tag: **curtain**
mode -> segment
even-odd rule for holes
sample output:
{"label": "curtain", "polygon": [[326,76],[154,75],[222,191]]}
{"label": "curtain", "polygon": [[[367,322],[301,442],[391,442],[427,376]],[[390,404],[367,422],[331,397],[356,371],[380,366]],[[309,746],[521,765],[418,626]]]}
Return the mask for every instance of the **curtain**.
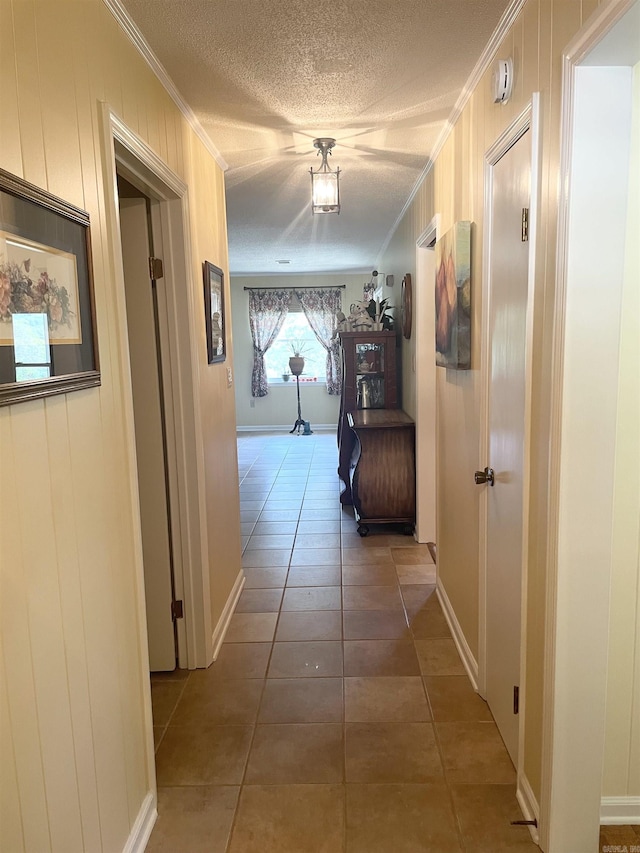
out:
{"label": "curtain", "polygon": [[307,288],[294,290],[296,295],[300,302],[308,322],[317,339],[326,351],[326,380],[327,392],[331,395],[340,395],[342,387],[342,367],[340,355],[340,346],[337,330],[338,319],[336,315],[341,309],[341,290],[336,288]]}
{"label": "curtain", "polygon": [[259,290],[249,290],[249,320],[253,344],[253,366],[251,392],[253,397],[263,397],[268,395],[268,385],[265,368],[264,355],[273,343],[279,332],[287,316],[291,299],[291,290]]}

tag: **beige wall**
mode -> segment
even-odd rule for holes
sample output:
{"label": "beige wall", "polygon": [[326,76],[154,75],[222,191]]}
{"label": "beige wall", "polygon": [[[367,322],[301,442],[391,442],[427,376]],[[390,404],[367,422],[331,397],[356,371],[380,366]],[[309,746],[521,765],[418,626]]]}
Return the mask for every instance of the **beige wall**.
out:
{"label": "beige wall", "polygon": [[603,780],[603,796],[640,796],[640,445],[640,246],[638,242],[640,221],[640,63],[634,69],[634,110],[632,132],[630,182],[630,203],[628,212],[625,275],[622,298],[619,388],[616,448],[616,472],[614,490],[614,509],[607,702],[607,720]]}
{"label": "beige wall", "polygon": [[[348,315],[350,303],[362,300],[364,283],[370,280],[370,274],[352,274],[293,275],[254,277],[233,277],[231,285],[236,374],[235,391],[238,426],[251,427],[292,425],[297,417],[296,385],[291,382],[285,385],[273,385],[265,398],[251,398],[252,344],[248,315],[248,294],[243,287],[326,287],[346,285],[342,298],[343,312]],[[339,397],[327,394],[325,386],[303,385],[301,390],[302,417],[313,425],[329,424],[337,425],[339,410]],[[384,298],[391,294],[390,303],[394,301],[395,289],[385,287]]]}
{"label": "beige wall", "polygon": [[[507,105],[493,105],[491,94],[491,71],[487,71],[473,93],[380,262],[387,271],[399,275],[408,270],[415,274],[416,239],[438,213],[442,234],[458,220],[472,220],[473,317],[472,370],[465,372],[437,370],[438,496],[438,560],[440,577],[474,656],[478,655],[478,613],[479,553],[478,491],[473,483],[473,471],[484,464],[480,456],[480,342],[478,338],[482,313],[482,274],[484,154],[503,131],[524,108],[534,92],[541,92],[542,153],[538,241],[536,246],[535,315],[533,381],[529,572],[527,593],[526,674],[526,711],[524,770],[536,797],[540,797],[541,773],[543,657],[544,651],[546,510],[549,421],[549,389],[556,240],[562,50],[597,6],[597,1],[529,0],[497,53],[500,57],[513,57],[515,86],[512,98]],[[412,374],[405,368],[411,357],[410,345],[404,345],[405,384]],[[406,387],[404,394],[409,411],[416,391]]]}
{"label": "beige wall", "polygon": [[195,329],[201,356],[198,379],[206,470],[202,515],[209,528],[212,624],[216,623],[240,567],[234,392],[227,386],[225,365],[207,366],[200,266],[205,258],[227,269],[223,174],[118,26],[101,0],[2,0],[0,7],[0,166],[88,211],[91,218],[98,336],[102,375],[102,387],[0,409],[0,627],[2,644],[0,849],[6,853],[93,850],[116,851],[124,848],[146,794],[154,788],[151,742],[148,736],[149,698],[140,589],[141,572],[130,447],[131,401],[114,279],[113,256],[104,209],[104,176],[110,169],[102,161],[99,112],[103,100],[189,185],[191,212],[192,276],[184,285],[194,287]]}

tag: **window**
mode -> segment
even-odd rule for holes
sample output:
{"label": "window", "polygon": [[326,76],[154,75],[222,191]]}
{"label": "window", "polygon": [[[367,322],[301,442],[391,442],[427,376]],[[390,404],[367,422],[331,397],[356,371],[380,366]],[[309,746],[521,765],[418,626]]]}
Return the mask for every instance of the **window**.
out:
{"label": "window", "polygon": [[299,380],[310,382],[326,382],[326,350],[318,341],[308,322],[304,313],[301,309],[292,305],[276,339],[265,355],[265,363],[267,376],[269,383],[283,383],[283,375],[290,375],[289,366],[289,359],[293,354],[291,342],[304,343],[302,355],[305,359],[305,369]]}

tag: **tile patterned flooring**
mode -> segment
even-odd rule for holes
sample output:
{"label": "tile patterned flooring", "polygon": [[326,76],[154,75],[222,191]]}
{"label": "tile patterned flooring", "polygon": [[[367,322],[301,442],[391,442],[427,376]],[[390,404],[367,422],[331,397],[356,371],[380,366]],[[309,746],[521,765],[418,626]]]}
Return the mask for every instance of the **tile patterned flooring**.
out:
{"label": "tile patterned flooring", "polygon": [[153,676],[152,685],[160,814],[147,849],[151,853],[485,853],[536,851],[526,828],[509,825],[522,817],[515,796],[515,772],[488,709],[469,684],[435,593],[435,569],[426,547],[388,528],[377,528],[364,540],[357,535],[354,517],[339,505],[334,434],[306,436],[246,435],[238,439],[245,586],[217,661],[207,670]]}

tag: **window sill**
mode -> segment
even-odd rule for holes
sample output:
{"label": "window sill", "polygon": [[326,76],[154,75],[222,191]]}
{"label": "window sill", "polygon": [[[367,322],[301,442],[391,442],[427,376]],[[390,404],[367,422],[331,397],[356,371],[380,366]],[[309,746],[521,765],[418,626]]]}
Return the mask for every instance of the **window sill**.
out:
{"label": "window sill", "polygon": [[[271,386],[282,386],[284,387],[289,386],[295,389],[297,383],[294,377],[291,380],[285,381],[281,379],[268,379],[268,384]],[[318,379],[312,380],[301,378],[300,383],[301,386],[321,386],[326,387],[326,380]]]}

